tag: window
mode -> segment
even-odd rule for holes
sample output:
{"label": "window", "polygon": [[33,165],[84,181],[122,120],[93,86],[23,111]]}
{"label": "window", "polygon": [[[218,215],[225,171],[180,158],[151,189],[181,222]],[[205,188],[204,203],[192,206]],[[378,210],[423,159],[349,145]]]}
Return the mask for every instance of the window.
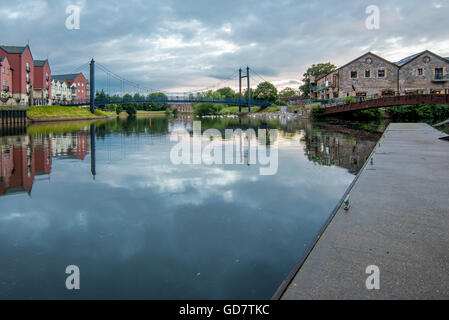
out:
{"label": "window", "polygon": [[371,77],[371,73],[370,70],[366,70],[365,73],[365,78],[370,78]]}
{"label": "window", "polygon": [[435,68],[435,79],[443,79],[443,68]]}
{"label": "window", "polygon": [[378,70],[378,77],[380,78],[384,78],[385,76],[385,71],[383,68],[382,70]]}
{"label": "window", "polygon": [[356,71],[351,71],[351,75],[350,73],[351,79],[357,79],[358,77],[358,72]]}
{"label": "window", "polygon": [[5,74],[5,68],[2,66],[1,70],[3,74],[4,72]]}
{"label": "window", "polygon": [[423,76],[424,75],[424,71],[423,68],[418,68],[417,71],[417,75],[419,76]]}

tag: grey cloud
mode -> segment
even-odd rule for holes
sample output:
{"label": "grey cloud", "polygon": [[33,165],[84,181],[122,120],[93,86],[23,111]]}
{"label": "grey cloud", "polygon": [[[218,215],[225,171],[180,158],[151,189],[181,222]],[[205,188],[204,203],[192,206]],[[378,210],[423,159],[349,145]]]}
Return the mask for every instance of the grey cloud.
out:
{"label": "grey cloud", "polygon": [[[266,79],[275,82],[298,79],[311,64],[330,61],[336,64],[342,64],[370,49],[387,58],[394,60],[426,48],[442,55],[449,55],[449,37],[445,31],[449,0],[376,1],[381,13],[381,30],[369,30],[365,29],[365,9],[372,1],[262,1],[185,1],[177,0],[163,1],[92,1],[21,0],[12,2],[2,0],[0,28],[3,30],[1,43],[21,45],[30,40],[34,58],[44,58],[48,56],[54,73],[70,72],[93,57],[113,71],[146,87],[181,91],[218,84],[242,67],[249,65]],[[70,4],[77,4],[82,7],[81,30],[70,31],[65,28],[65,7]],[[99,72],[97,87],[106,87],[106,77]]]}

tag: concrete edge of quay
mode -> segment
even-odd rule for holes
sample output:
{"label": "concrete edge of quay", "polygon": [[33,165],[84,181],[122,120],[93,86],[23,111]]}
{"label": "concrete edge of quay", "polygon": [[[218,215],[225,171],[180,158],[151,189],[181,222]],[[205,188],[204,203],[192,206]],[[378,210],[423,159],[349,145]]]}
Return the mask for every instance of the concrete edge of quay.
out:
{"label": "concrete edge of quay", "polygon": [[[447,156],[449,152],[449,146],[446,141],[440,140],[445,134],[426,124],[405,124],[391,123],[385,131],[365,164],[346,191],[319,233],[273,296],[272,300],[313,299],[449,299],[449,293],[447,288],[448,276],[449,256],[446,252],[449,241],[447,233],[449,203],[443,194],[448,188],[444,181],[449,175]],[[365,280],[369,275],[365,274],[366,262],[373,259],[381,264],[383,290],[375,292],[366,289]],[[354,205],[349,211],[344,211],[343,204],[349,194]],[[376,159],[376,164],[371,163],[371,159]]]}
{"label": "concrete edge of quay", "polygon": [[271,300],[281,300],[284,294],[306,261],[328,227],[338,212],[342,207],[346,199],[355,185],[364,170],[375,153],[380,141],[381,141],[388,129],[387,127],[369,156],[367,160],[350,185],[346,190],[329,217],[324,224],[316,236],[306,250],[292,269],[285,280],[281,284],[273,296]]}

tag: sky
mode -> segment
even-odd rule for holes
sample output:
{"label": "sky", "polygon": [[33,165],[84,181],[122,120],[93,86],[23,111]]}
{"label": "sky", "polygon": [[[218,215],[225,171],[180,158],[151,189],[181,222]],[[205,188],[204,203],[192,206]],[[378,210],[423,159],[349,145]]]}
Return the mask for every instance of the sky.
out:
{"label": "sky", "polygon": [[[190,92],[227,86],[238,88],[238,69],[248,66],[254,71],[252,81],[253,87],[265,80],[272,82],[281,89],[288,86],[296,89],[301,85],[302,75],[312,64],[327,62],[342,65],[370,50],[393,62],[412,54],[428,49],[444,57],[449,57],[449,35],[447,31],[449,7],[449,0],[339,0],[302,1],[296,0],[225,0],[166,0],[162,1],[144,0],[0,0],[0,45],[30,45],[34,59],[49,59],[53,74],[82,72],[88,75],[88,68],[84,65],[93,57],[98,63],[122,77],[139,84],[141,91]],[[121,83],[111,77],[108,86],[107,75],[97,68],[96,86],[112,93],[121,93]],[[77,6],[80,10],[79,29],[68,30],[65,23],[72,13],[66,11],[69,6]],[[379,20],[372,20],[374,11],[366,11],[371,5],[379,8]],[[127,92],[136,91],[132,86],[124,86]],[[367,19],[371,26],[378,22],[374,29],[367,27]]]}

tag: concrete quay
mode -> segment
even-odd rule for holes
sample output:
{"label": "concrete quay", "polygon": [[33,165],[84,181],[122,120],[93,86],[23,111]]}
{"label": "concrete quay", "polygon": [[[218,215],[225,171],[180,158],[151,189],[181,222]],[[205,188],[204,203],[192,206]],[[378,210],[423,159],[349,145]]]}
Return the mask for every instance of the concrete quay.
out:
{"label": "concrete quay", "polygon": [[[403,124],[395,123],[390,125],[377,145],[371,158],[362,170],[349,192],[350,202],[350,209],[346,211],[343,204],[338,210],[307,257],[303,257],[299,271],[285,282],[279,298],[286,300],[328,299],[332,300],[375,299],[411,300],[418,299],[449,299],[449,142],[438,139],[446,135],[426,124]],[[380,271],[380,290],[368,290],[366,284],[368,276],[366,267],[376,265]]]}

